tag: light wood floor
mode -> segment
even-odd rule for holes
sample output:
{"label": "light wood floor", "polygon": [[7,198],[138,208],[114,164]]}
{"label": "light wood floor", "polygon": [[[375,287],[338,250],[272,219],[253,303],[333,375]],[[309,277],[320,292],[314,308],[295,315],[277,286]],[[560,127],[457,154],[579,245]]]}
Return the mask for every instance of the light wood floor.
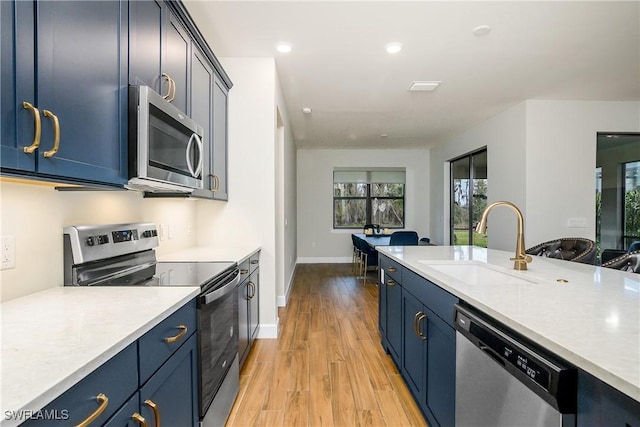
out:
{"label": "light wood floor", "polygon": [[278,339],[256,340],[241,372],[240,391],[226,426],[354,426],[358,425],[379,426],[417,426],[426,424],[394,364],[381,347],[377,323],[378,316],[377,289],[373,272],[366,286],[353,277],[348,264],[304,264],[297,267],[288,306],[279,310],[280,328]]}

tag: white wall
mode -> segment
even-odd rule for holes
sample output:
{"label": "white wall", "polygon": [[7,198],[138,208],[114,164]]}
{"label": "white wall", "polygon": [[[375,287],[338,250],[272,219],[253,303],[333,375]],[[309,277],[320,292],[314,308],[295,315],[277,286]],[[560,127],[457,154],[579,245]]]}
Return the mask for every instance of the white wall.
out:
{"label": "white wall", "polygon": [[297,156],[295,143],[289,126],[288,113],[279,80],[276,78],[276,101],[281,121],[276,133],[277,155],[276,163],[277,185],[278,185],[276,214],[277,222],[277,235],[280,242],[277,260],[278,269],[282,272],[277,277],[277,300],[278,306],[285,306],[295,271],[297,256],[297,184],[296,176],[297,166]]}
{"label": "white wall", "polygon": [[[228,158],[229,202],[200,204],[197,211],[198,245],[245,246],[249,244],[261,246],[260,283],[260,338],[277,337],[277,303],[284,295],[284,270],[278,276],[276,272],[282,256],[277,249],[277,235],[283,231],[277,226],[280,219],[276,217],[277,205],[281,211],[287,206],[278,200],[276,182],[282,172],[276,169],[276,164],[285,163],[276,161],[277,135],[277,110],[285,111],[284,106],[279,106],[276,90],[277,77],[274,58],[219,58],[234,85],[229,94],[228,133],[229,143]],[[290,150],[291,136],[284,132],[282,156]],[[285,196],[289,191],[286,186],[278,190]],[[292,217],[295,224],[295,213]]]}
{"label": "white wall", "polygon": [[420,237],[430,236],[429,219],[429,150],[319,150],[299,149],[297,155],[297,181],[298,237],[297,235],[298,262],[304,263],[317,262],[350,262],[352,244],[350,235],[354,230],[333,230],[333,167],[406,167],[405,222],[405,228],[417,231]]}
{"label": "white wall", "polygon": [[161,241],[158,250],[159,254],[193,246],[195,239],[196,206],[199,202],[180,199],[144,199],[140,193],[129,191],[59,192],[50,186],[7,182],[0,182],[1,234],[15,236],[16,268],[0,271],[0,300],[5,301],[49,288],[63,286],[63,255],[62,232],[63,227],[71,225],[149,221],[173,226],[174,239]]}
{"label": "white wall", "polygon": [[[527,106],[527,181],[526,185],[527,205],[527,241],[532,244],[560,237],[583,237],[595,240],[595,177],[597,133],[610,131],[625,132],[636,132],[640,130],[640,102],[555,101],[529,100]],[[587,228],[569,228],[568,218],[585,218],[587,223]]]}
{"label": "white wall", "polygon": [[[431,150],[431,171],[432,227],[435,243],[448,243],[448,226],[444,223],[448,217],[448,171],[445,166],[448,160],[485,146],[488,151],[488,201],[510,200],[520,207],[525,217],[525,242],[528,247],[558,237],[585,237],[593,239],[595,235],[595,161],[597,132],[637,132],[640,128],[640,102],[541,101],[530,100],[513,107]],[[488,247],[512,251],[515,246],[515,217],[506,209],[499,208],[490,214],[488,226]],[[585,218],[588,228],[568,228],[568,218]]]}
{"label": "white wall", "polygon": [[[449,176],[448,161],[487,146],[488,202],[507,200],[513,202],[524,212],[526,211],[526,202],[524,190],[525,178],[525,122],[526,104],[522,103],[461,134],[449,141],[436,147],[431,150],[430,176],[431,221],[432,241],[437,244],[449,244]],[[488,245],[493,248],[508,250],[513,249],[516,236],[516,217],[507,209],[500,207],[490,214],[487,230],[500,230],[500,233],[488,231]]]}

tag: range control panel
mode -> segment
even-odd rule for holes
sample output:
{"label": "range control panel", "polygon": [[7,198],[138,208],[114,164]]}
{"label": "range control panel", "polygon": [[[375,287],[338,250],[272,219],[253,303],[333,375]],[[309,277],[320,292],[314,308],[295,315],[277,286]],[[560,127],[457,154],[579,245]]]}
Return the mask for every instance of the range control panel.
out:
{"label": "range control panel", "polygon": [[134,223],[128,224],[93,225],[65,227],[63,231],[64,241],[65,259],[70,257],[73,265],[82,264],[86,262],[100,260],[133,253],[158,247],[158,232],[155,223]]}

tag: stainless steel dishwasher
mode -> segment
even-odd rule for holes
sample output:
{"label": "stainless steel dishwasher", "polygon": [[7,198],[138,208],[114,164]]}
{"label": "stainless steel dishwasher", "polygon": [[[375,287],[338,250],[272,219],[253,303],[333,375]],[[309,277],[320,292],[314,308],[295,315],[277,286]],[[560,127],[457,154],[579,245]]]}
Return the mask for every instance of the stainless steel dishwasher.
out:
{"label": "stainless steel dishwasher", "polygon": [[456,305],[455,323],[456,331],[456,427],[503,426],[507,427],[524,426],[576,426],[577,370],[540,349],[536,348],[503,326],[466,305]]}

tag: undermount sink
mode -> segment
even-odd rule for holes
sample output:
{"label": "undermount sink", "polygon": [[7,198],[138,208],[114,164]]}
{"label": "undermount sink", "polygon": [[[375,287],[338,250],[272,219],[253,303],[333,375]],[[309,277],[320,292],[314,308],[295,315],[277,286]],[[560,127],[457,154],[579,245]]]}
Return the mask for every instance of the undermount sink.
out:
{"label": "undermount sink", "polygon": [[536,281],[518,277],[510,272],[504,271],[498,267],[490,266],[486,264],[475,261],[445,261],[421,260],[419,262],[430,268],[450,277],[457,281],[472,285],[483,284],[494,284],[521,285],[538,283]]}

